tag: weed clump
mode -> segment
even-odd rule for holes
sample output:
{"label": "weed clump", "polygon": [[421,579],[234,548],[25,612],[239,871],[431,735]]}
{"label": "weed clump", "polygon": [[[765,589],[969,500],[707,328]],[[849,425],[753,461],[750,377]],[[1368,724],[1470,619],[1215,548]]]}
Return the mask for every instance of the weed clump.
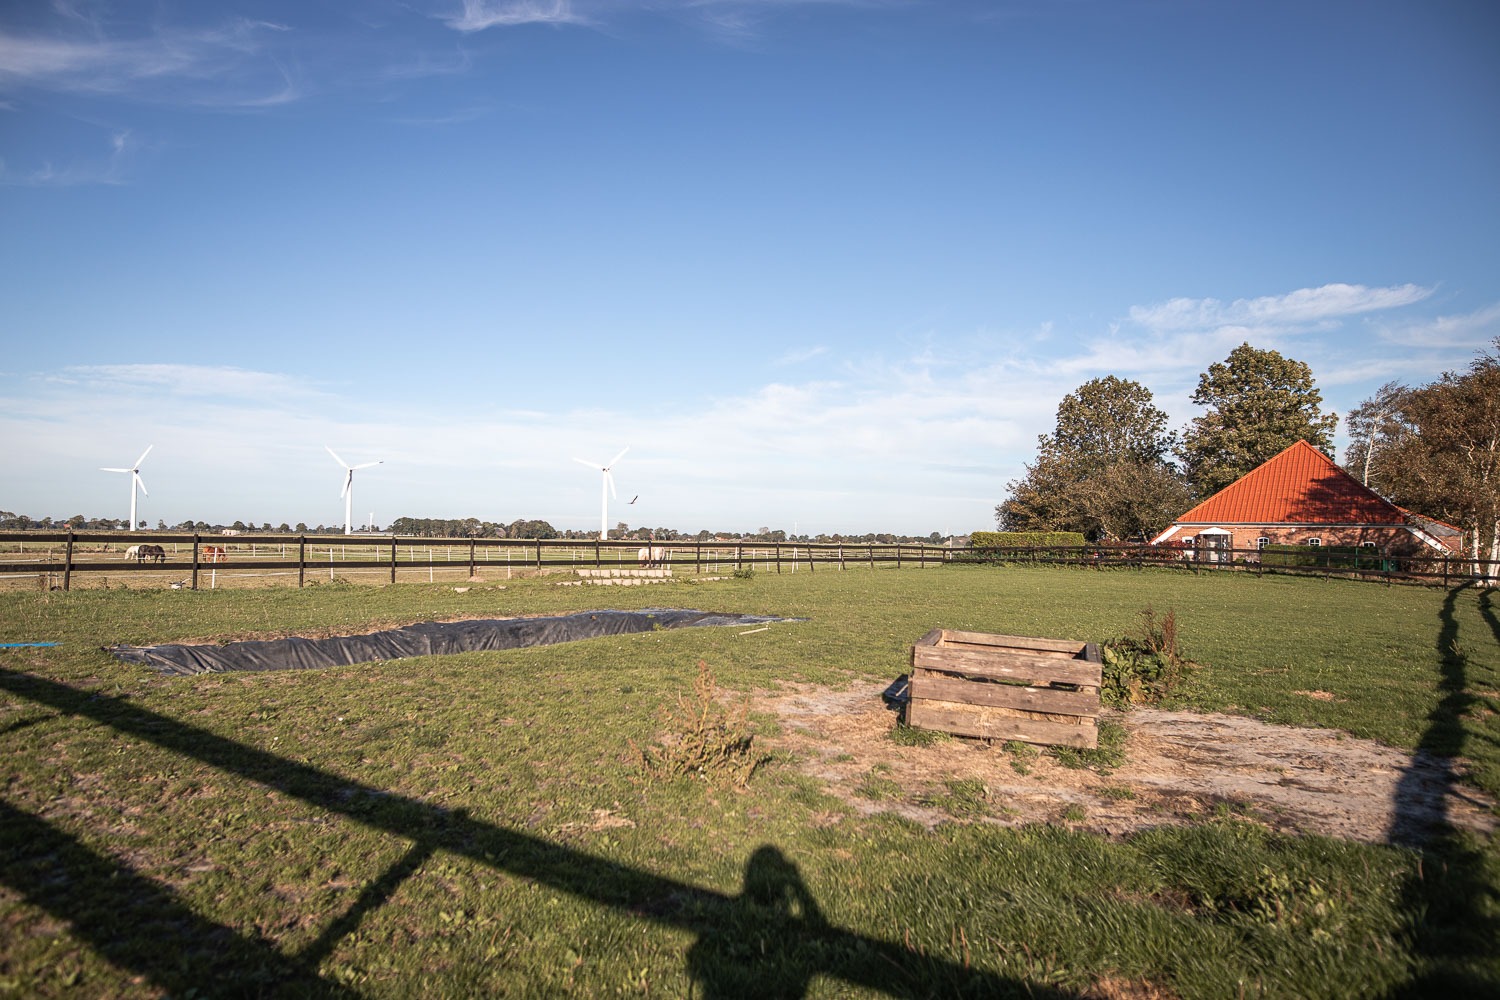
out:
{"label": "weed clump", "polygon": [[1175,612],[1170,609],[1159,619],[1149,605],[1141,613],[1141,623],[1135,634],[1106,642],[1102,649],[1102,675],[1101,700],[1104,704],[1121,709],[1140,704],[1154,705],[1159,703],[1183,682],[1192,663],[1183,655],[1178,642]]}
{"label": "weed clump", "polygon": [[676,705],[662,709],[661,720],[666,730],[656,746],[641,747],[630,740],[630,746],[638,764],[648,776],[669,778],[694,777],[716,784],[744,787],[757,769],[770,758],[755,751],[748,719],[749,698],[727,710],[718,700],[716,683],[707,662],[700,659],[691,697],[679,694]]}

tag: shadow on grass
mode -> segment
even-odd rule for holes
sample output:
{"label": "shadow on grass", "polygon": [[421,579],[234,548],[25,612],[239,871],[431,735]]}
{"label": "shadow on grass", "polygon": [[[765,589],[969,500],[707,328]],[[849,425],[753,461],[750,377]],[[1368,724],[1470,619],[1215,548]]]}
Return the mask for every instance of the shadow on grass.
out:
{"label": "shadow on grass", "polygon": [[[1412,981],[1392,995],[1406,997],[1495,995],[1500,984],[1472,963],[1475,956],[1490,956],[1500,935],[1500,925],[1492,915],[1498,902],[1483,852],[1446,823],[1434,832],[1423,828],[1426,806],[1415,786],[1422,757],[1444,769],[1449,786],[1455,781],[1454,759],[1463,753],[1471,732],[1467,717],[1481,702],[1472,689],[1468,660],[1460,645],[1456,606],[1460,595],[1474,586],[1470,583],[1450,590],[1442,605],[1437,643],[1440,661],[1439,702],[1430,713],[1413,764],[1398,784],[1390,841],[1419,850],[1417,873],[1403,887],[1403,909],[1407,917],[1407,932],[1417,964]],[[1480,598],[1480,609],[1496,640],[1500,642],[1500,622],[1496,618],[1489,592]]]}
{"label": "shadow on grass", "polygon": [[732,896],[631,867],[406,797],[392,795],[234,741],[117,699],[0,667],[0,690],[113,729],[406,840],[414,844],[299,956],[285,956],[269,943],[199,917],[167,888],[96,852],[45,821],[7,805],[0,815],[0,880],[34,904],[68,923],[104,957],[174,994],[189,986],[210,993],[243,977],[254,994],[353,995],[318,976],[316,968],[436,850],[451,851],[472,861],[620,911],[621,917],[683,929],[699,935],[685,962],[707,996],[802,997],[814,976],[826,976],[893,996],[1022,996],[1058,1000],[1072,995],[1038,984],[978,970],[828,924],[794,865],[772,846],[760,847],[747,863],[744,893]]}

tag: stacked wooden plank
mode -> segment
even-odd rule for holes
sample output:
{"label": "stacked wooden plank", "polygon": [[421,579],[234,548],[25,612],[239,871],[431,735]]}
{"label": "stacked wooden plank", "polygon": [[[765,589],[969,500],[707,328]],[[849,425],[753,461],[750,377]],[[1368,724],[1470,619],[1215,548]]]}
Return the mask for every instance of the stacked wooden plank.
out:
{"label": "stacked wooden plank", "polygon": [[969,736],[1084,748],[1096,748],[1101,678],[1100,654],[1095,644],[1060,640],[935,629],[914,644],[906,720],[910,726]]}

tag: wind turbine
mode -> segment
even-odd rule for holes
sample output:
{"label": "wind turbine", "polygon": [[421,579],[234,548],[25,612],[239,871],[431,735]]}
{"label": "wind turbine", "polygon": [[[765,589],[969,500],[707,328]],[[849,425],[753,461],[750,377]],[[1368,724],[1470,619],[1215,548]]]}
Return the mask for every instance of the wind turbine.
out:
{"label": "wind turbine", "polygon": [[345,471],[343,487],[340,496],[346,500],[346,505],[344,533],[348,535],[352,534],[352,479],[354,471],[383,464],[383,460],[351,466],[346,463],[329,447],[325,445],[326,450]]}
{"label": "wind turbine", "polygon": [[150,445],[130,468],[101,468],[101,471],[126,473],[131,476],[130,518],[128,528],[132,531],[137,530],[137,511],[136,488],[139,487],[141,493],[149,495],[139,474],[139,467],[155,445]]}
{"label": "wind turbine", "polygon": [[601,494],[601,522],[600,541],[607,540],[608,520],[608,501],[610,496],[615,495],[615,487],[611,470],[629,450],[628,445],[608,463],[600,467],[589,461],[575,457],[575,461],[591,468],[599,468],[602,473]]}

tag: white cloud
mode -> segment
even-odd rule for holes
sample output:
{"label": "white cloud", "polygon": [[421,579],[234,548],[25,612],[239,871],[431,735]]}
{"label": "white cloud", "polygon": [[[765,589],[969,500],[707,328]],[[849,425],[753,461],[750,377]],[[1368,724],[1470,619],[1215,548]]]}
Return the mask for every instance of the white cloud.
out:
{"label": "white cloud", "polygon": [[[28,87],[72,93],[181,100],[184,81],[199,85],[189,102],[254,106],[283,99],[289,88],[285,72],[269,57],[268,35],[289,33],[289,27],[271,22],[236,19],[208,28],[163,27],[132,37],[111,37],[95,29],[81,35],[18,35],[0,30],[0,82],[13,87]],[[205,100],[204,87],[215,88]]]}
{"label": "white cloud", "polygon": [[1176,298],[1154,306],[1135,306],[1128,311],[1131,321],[1154,332],[1206,331],[1228,326],[1240,326],[1253,330],[1295,330],[1370,312],[1395,308],[1419,302],[1431,295],[1432,290],[1413,284],[1381,288],[1344,284],[1329,284],[1320,287],[1300,289],[1283,295],[1234,300],[1228,304],[1216,299]]}
{"label": "white cloud", "polygon": [[569,0],[552,0],[548,3],[541,0],[463,0],[461,12],[453,13],[441,18],[448,26],[465,33],[479,32],[494,27],[511,27],[529,24],[567,24],[586,25],[591,23],[589,19],[575,13]]}
{"label": "white cloud", "polygon": [[1447,348],[1451,347],[1476,348],[1488,345],[1496,336],[1500,336],[1500,302],[1469,313],[1412,320],[1378,327],[1380,336],[1389,343],[1422,348]]}

